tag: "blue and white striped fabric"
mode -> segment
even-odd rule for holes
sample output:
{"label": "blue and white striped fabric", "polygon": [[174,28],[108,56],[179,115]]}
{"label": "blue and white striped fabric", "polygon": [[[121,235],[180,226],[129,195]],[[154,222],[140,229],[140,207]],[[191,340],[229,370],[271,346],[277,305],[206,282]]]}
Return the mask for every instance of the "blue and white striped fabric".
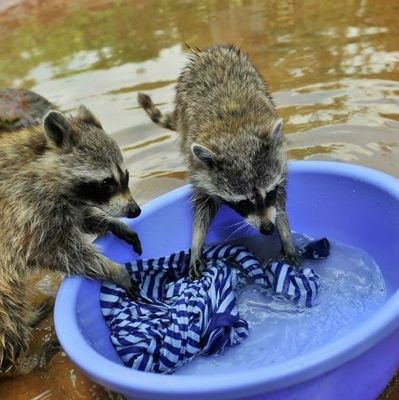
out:
{"label": "blue and white striped fabric", "polygon": [[208,355],[218,353],[229,347],[241,343],[248,335],[248,323],[239,317],[235,289],[248,279],[290,299],[296,303],[310,307],[318,292],[319,286],[319,277],[309,267],[300,272],[281,262],[273,262],[263,268],[257,259],[244,247],[232,245],[217,245],[204,249],[204,257],[207,261],[207,266],[200,280],[189,282],[187,275],[190,256],[190,251],[183,251],[158,259],[140,260],[125,264],[133,279],[139,284],[139,301],[135,302],[128,297],[125,290],[112,283],[106,282],[102,285],[100,299],[102,312],[111,331],[111,340],[117,352],[127,366],[140,370],[161,373],[169,373],[198,355]]}

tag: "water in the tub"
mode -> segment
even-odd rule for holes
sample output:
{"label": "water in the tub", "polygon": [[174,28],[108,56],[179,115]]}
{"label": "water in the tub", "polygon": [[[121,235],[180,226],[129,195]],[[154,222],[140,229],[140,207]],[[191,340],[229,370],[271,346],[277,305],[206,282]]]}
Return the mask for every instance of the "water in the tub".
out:
{"label": "water in the tub", "polygon": [[[288,300],[279,298],[253,284],[246,286],[238,291],[240,316],[249,322],[250,336],[242,343],[229,349],[222,354],[208,357],[199,357],[177,371],[176,374],[215,374],[228,370],[239,370],[282,362],[311,351],[353,330],[377,309],[381,306],[385,298],[385,285],[380,269],[371,256],[361,249],[353,247],[330,240],[331,248],[330,256],[323,260],[304,260],[302,266],[312,267],[321,279],[321,288],[315,305],[311,308],[303,308],[296,306]],[[295,235],[295,242],[300,245],[310,239],[300,235]]]}

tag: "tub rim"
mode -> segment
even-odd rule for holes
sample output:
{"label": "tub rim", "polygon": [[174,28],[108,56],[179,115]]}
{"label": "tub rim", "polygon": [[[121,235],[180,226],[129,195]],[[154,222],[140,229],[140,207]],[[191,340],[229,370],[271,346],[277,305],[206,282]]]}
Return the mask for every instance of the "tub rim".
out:
{"label": "tub rim", "polygon": [[[232,398],[255,395],[273,391],[305,382],[330,371],[352,360],[373,347],[399,328],[399,289],[395,292],[372,316],[350,332],[336,340],[308,353],[283,362],[242,371],[213,375],[166,375],[137,371],[116,363],[102,356],[93,349],[81,334],[75,311],[79,291],[86,278],[72,277],[64,279],[57,295],[54,313],[54,322],[57,335],[64,350],[72,361],[90,377],[108,387],[124,393],[131,392],[143,397],[169,398],[173,396],[191,396],[200,397],[208,394],[224,396],[228,395]],[[346,163],[330,161],[291,161],[288,166],[289,172],[300,173],[319,173],[345,176],[370,184],[389,193],[399,201],[399,180],[385,173],[367,167]],[[160,196],[141,207],[143,216],[157,209],[161,204],[170,203],[190,192],[190,186],[186,185]]]}

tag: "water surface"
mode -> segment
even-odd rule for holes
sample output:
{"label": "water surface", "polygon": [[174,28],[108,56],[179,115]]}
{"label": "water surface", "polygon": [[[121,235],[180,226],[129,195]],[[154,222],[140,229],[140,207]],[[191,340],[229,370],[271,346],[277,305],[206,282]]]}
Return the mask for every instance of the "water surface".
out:
{"label": "water surface", "polygon": [[[292,361],[296,357],[303,356],[318,350],[318,358],[323,352],[322,348],[331,344],[345,335],[354,332],[386,302],[385,282],[381,270],[373,258],[364,250],[335,241],[330,241],[331,251],[327,259],[303,260],[302,267],[311,269],[319,276],[320,289],[311,307],[307,308],[302,304],[297,306],[292,300],[273,294],[271,289],[266,289],[260,285],[250,284],[237,290],[238,308],[240,317],[249,323],[249,336],[240,344],[230,348],[221,354],[205,357],[198,357],[175,372],[176,374],[209,375],[225,374],[226,371],[237,372],[269,366],[279,363]],[[302,249],[311,238],[296,233],[295,244]],[[255,246],[251,248],[257,256],[264,246]]]}

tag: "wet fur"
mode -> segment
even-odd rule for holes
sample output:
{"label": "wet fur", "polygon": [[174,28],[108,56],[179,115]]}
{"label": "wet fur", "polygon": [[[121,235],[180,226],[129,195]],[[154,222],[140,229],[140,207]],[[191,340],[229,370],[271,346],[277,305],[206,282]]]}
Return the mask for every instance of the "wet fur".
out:
{"label": "wet fur", "polygon": [[121,153],[115,142],[103,131],[99,122],[89,110],[81,106],[76,114],[66,116],[56,111],[48,112],[42,124],[17,131],[0,133],[0,219],[2,228],[0,242],[0,377],[8,377],[11,370],[14,375],[28,373],[36,367],[44,365],[58,347],[56,340],[48,343],[35,354],[28,356],[26,352],[29,345],[33,327],[50,309],[45,305],[37,310],[31,310],[31,289],[25,285],[29,274],[38,270],[55,271],[68,275],[78,275],[94,279],[101,279],[113,281],[127,290],[133,288],[130,276],[125,269],[99,254],[88,234],[100,234],[110,231],[132,244],[136,252],[141,253],[140,242],[137,235],[117,218],[131,213],[138,216],[140,209],[134,201],[127,186],[128,174],[120,173],[117,178],[123,181],[122,189],[115,189],[116,195],[98,204],[93,200],[86,200],[77,196],[75,188],[78,180],[109,174],[124,162]]}
{"label": "wet fur", "polygon": [[[236,209],[252,224],[262,231],[271,230],[275,223],[268,218],[276,216],[275,224],[280,235],[283,250],[289,261],[296,264],[300,261],[292,241],[285,206],[287,173],[285,139],[281,131],[282,123],[277,115],[273,101],[266,84],[246,55],[232,46],[215,46],[203,51],[193,49],[189,62],[179,77],[176,87],[176,106],[174,112],[163,115],[154,105],[149,96],[141,93],[138,97],[139,103],[154,122],[163,127],[177,130],[181,135],[181,151],[185,159],[189,179],[193,186],[193,195],[194,219],[190,270],[192,278],[200,277],[203,266],[201,259],[202,249],[209,226],[221,203],[226,203]],[[250,198],[254,206],[247,213],[240,205],[240,199]],[[268,197],[275,187],[279,187],[273,195],[273,203],[266,205]]]}

